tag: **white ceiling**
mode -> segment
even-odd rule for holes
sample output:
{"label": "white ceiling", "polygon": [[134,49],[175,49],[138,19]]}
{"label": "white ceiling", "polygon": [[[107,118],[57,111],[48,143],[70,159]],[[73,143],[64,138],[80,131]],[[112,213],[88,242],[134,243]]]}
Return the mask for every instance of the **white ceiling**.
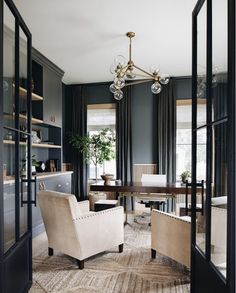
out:
{"label": "white ceiling", "polygon": [[128,31],[134,31],[136,36],[133,42],[133,59],[136,65],[146,69],[155,64],[159,66],[161,72],[168,73],[172,76],[191,75],[191,14],[197,0],[150,0],[146,1],[136,0],[122,0],[118,1],[104,0],[72,0],[68,1],[58,0],[14,0],[15,3],[29,28],[32,33],[34,47],[65,71],[64,82],[68,84],[107,81],[113,79],[109,69],[116,55],[121,54],[128,57],[128,40],[124,34]]}

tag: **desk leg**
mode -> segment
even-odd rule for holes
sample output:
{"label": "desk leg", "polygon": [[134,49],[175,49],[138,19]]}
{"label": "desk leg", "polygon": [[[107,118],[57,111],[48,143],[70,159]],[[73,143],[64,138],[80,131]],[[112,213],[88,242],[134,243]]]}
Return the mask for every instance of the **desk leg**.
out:
{"label": "desk leg", "polygon": [[125,195],[124,196],[124,202],[125,216],[125,224],[129,223],[128,222],[128,214],[127,203],[127,199]]}
{"label": "desk leg", "polygon": [[132,193],[131,194],[131,201],[132,211],[134,211],[134,197]]}

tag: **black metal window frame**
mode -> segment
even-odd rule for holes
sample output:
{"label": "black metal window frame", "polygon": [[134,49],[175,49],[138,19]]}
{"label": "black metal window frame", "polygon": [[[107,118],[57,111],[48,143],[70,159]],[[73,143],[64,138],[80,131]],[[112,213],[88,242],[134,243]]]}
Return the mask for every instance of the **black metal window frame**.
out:
{"label": "black metal window frame", "polygon": [[[15,19],[15,95],[15,127],[11,129],[16,132],[15,154],[16,164],[16,168],[15,181],[19,180],[19,135],[20,131],[19,126],[19,69],[20,48],[19,44],[20,38],[20,29],[23,31],[27,39],[27,76],[31,77],[32,71],[32,62],[31,58],[32,44],[32,37],[30,32],[12,0],[0,0],[0,21],[0,65],[0,116],[1,114],[0,123],[0,137],[1,141],[0,146],[0,174],[1,178],[0,183],[0,205],[0,262],[3,262],[7,258],[11,251],[4,252],[4,207],[3,192],[4,194],[3,177],[3,129],[9,128],[3,124],[3,67],[2,65],[4,61],[3,58],[4,26],[4,3],[8,6]],[[27,80],[27,133],[28,137],[27,141],[28,157],[31,157],[31,119],[32,115],[31,96],[31,78],[29,78]],[[19,185],[15,183],[16,193],[16,220],[15,243],[12,248],[17,245],[17,241],[24,236],[20,237],[19,228]],[[28,205],[27,212],[28,210],[28,230],[31,234],[32,225],[30,218],[32,217],[31,210],[31,205]],[[31,160],[28,160],[28,171],[27,178],[31,179]],[[31,201],[31,186],[29,183],[27,186],[28,197],[27,201]],[[2,289],[3,280],[0,280],[1,285],[0,289]],[[0,272],[0,277],[2,278],[4,272]]]}
{"label": "black metal window frame", "polygon": [[[200,254],[209,264],[226,285],[231,293],[235,292],[235,203],[235,183],[236,179],[235,174],[235,81],[235,0],[228,0],[228,115],[216,121],[212,122],[212,112],[211,108],[212,102],[212,0],[199,0],[196,5],[192,15],[192,56],[193,60],[192,65],[192,76],[193,80],[192,95],[192,180],[193,184],[192,191],[192,204],[194,208],[192,214],[191,249],[197,249]],[[227,148],[228,179],[227,177],[228,191],[227,218],[227,272],[226,279],[219,273],[215,266],[211,261],[211,182],[212,166],[211,162],[212,156],[212,131],[213,127],[222,123],[228,123]],[[207,149],[206,206],[206,240],[205,255],[196,244],[196,186],[197,180],[196,175],[197,153],[197,130],[204,126],[207,130]],[[202,7],[206,2],[207,19],[206,23],[207,45],[207,58],[206,62],[207,68],[207,86],[206,90],[207,108],[207,118],[206,125],[197,128],[197,42],[198,44],[197,35],[198,24],[197,17]],[[194,253],[191,253],[191,260],[194,267]]]}

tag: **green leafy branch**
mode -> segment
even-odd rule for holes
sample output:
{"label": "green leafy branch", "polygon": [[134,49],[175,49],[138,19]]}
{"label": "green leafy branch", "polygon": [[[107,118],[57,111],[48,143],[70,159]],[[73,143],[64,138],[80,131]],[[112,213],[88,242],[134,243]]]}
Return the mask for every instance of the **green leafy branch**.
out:
{"label": "green leafy branch", "polygon": [[95,166],[103,164],[104,161],[109,161],[115,158],[115,137],[114,130],[113,132],[110,128],[106,128],[101,130],[98,134],[94,134],[90,136],[81,136],[77,134],[73,135],[70,140],[71,145],[76,149],[77,149],[83,154],[84,158],[87,162],[92,162]]}

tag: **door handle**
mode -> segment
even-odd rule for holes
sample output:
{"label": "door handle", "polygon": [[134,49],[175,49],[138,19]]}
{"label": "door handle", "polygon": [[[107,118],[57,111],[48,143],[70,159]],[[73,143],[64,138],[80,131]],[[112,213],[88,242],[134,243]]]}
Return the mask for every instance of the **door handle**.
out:
{"label": "door handle", "polygon": [[[35,175],[34,179],[25,179],[21,178],[21,206],[22,208],[24,204],[34,204],[36,208],[37,204],[37,200],[36,196],[37,190],[37,179]],[[29,184],[33,183],[35,184],[34,189],[34,200],[28,201],[29,200],[24,200],[23,196],[24,190],[24,188],[23,183],[27,183]]]}

